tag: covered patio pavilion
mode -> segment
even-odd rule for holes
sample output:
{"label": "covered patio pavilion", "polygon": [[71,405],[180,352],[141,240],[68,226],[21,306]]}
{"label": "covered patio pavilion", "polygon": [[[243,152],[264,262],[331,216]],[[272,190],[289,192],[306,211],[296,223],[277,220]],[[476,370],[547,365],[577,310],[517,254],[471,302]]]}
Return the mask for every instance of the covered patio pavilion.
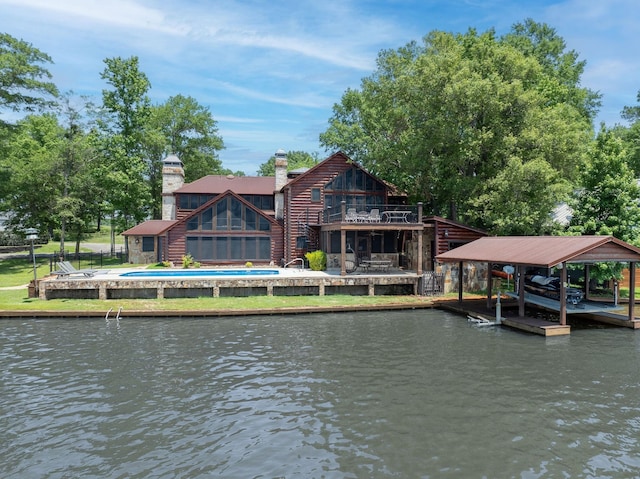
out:
{"label": "covered patio pavilion", "polygon": [[[560,271],[560,284],[559,319],[560,325],[566,326],[567,304],[566,298],[567,278],[567,264],[583,264],[585,268],[585,284],[589,284],[589,265],[601,262],[616,262],[629,263],[629,296],[628,321],[634,321],[636,263],[640,260],[640,249],[612,236],[504,236],[502,237],[484,237],[439,255],[435,259],[440,262],[458,262],[461,273],[465,262],[487,263],[487,309],[492,309],[492,264],[509,264],[515,267],[515,278],[519,277],[517,294],[519,318],[525,316],[525,307],[524,272],[526,267],[555,268]],[[463,302],[463,280],[458,281],[458,301]]]}

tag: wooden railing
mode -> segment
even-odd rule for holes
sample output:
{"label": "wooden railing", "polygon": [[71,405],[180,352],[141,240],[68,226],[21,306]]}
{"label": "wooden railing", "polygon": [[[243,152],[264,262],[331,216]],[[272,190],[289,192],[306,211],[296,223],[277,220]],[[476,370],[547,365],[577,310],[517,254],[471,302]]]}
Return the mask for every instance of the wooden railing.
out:
{"label": "wooden railing", "polygon": [[344,203],[338,207],[325,209],[321,214],[320,223],[333,223],[340,222],[344,223],[383,224],[395,223],[396,224],[413,224],[422,222],[422,204],[414,205],[371,205],[357,208],[348,206]]}

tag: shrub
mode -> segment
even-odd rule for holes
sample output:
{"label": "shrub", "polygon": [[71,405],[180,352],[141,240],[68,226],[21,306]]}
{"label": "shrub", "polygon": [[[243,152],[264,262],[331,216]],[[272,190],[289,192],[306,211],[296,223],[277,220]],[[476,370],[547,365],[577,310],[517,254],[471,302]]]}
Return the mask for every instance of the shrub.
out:
{"label": "shrub", "polygon": [[182,256],[182,265],[185,269],[190,267],[194,265],[194,260],[191,254],[189,253],[187,254]]}
{"label": "shrub", "polygon": [[245,267],[249,268],[253,267],[253,263],[250,261],[248,261],[245,263]]}
{"label": "shrub", "polygon": [[310,269],[314,271],[322,271],[326,270],[327,259],[326,252],[318,250],[316,251],[305,253],[305,257],[309,263]]}

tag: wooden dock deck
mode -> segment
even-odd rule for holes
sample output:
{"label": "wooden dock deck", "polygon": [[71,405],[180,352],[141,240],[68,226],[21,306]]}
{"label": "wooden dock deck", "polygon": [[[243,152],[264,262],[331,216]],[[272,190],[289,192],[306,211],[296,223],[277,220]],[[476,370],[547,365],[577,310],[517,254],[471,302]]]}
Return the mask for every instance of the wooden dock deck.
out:
{"label": "wooden dock deck", "polygon": [[[570,334],[570,326],[529,316],[518,317],[517,312],[518,305],[516,301],[512,299],[503,299],[501,302],[501,325],[515,329],[544,336],[553,336],[566,335]],[[457,313],[480,318],[492,321],[496,320],[496,314],[495,309],[488,310],[486,306],[486,298],[480,299],[468,299],[461,302],[454,300],[443,300],[434,302],[437,307]]]}

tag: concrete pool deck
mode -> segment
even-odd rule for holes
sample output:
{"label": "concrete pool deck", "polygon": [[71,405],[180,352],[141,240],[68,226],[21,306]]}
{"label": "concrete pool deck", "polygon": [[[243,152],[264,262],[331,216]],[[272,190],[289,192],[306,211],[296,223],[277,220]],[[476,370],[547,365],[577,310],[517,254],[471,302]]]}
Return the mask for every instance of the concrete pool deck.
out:
{"label": "concrete pool deck", "polygon": [[[189,270],[189,277],[161,276],[148,278],[121,276],[125,273],[132,271],[144,271],[144,268],[116,268],[118,269],[100,270],[90,277],[80,273],[64,276],[49,276],[38,281],[39,298],[43,300],[64,298],[71,299],[159,299],[166,298],[252,296],[260,295],[275,296],[294,296],[306,295],[321,296],[335,294],[366,295],[373,296],[381,294],[418,294],[421,277],[412,271],[394,270],[385,273],[355,272],[342,277],[339,270],[317,271],[294,268],[264,268],[278,270],[278,275],[255,275],[205,276],[204,271],[212,269],[222,270],[234,268],[202,268],[203,273],[202,277],[194,273],[198,270]],[[180,268],[174,268],[167,271],[180,272]]]}

